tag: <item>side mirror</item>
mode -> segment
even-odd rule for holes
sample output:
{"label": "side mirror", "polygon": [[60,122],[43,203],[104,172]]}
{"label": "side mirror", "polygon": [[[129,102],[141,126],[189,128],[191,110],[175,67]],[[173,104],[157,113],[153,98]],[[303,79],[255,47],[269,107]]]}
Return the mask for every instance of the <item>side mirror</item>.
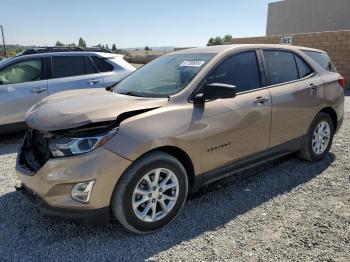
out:
{"label": "side mirror", "polygon": [[212,100],[221,99],[234,98],[236,95],[236,86],[227,84],[217,83],[212,83],[204,86],[202,93],[198,93],[195,97],[194,100],[200,102],[210,101]]}

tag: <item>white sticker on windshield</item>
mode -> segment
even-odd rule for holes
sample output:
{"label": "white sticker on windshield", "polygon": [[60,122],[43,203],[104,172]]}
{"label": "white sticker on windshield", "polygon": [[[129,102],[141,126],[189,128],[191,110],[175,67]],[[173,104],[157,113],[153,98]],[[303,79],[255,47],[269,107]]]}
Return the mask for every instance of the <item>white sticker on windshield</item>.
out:
{"label": "white sticker on windshield", "polygon": [[178,66],[183,67],[200,67],[206,62],[204,61],[184,61]]}

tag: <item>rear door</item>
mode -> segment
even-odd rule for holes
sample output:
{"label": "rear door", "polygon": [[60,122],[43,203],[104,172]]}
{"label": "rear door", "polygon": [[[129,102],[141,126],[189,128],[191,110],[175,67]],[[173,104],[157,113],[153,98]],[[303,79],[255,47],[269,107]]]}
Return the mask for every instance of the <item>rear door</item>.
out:
{"label": "rear door", "polygon": [[271,127],[270,146],[273,147],[290,142],[285,146],[289,146],[288,150],[295,150],[299,149],[302,138],[307,132],[313,118],[323,103],[323,92],[321,79],[307,62],[300,56],[292,51],[282,50],[271,50],[263,50],[269,81],[269,88],[272,99],[272,120]]}
{"label": "rear door", "polygon": [[62,91],[74,89],[95,88],[104,88],[104,83],[102,75],[98,72],[96,68],[92,62],[89,56],[65,55],[56,55],[51,57],[52,69],[52,75],[48,82],[49,94],[51,94]]}
{"label": "rear door", "polygon": [[0,70],[0,125],[24,122],[25,114],[30,107],[47,95],[47,82],[45,70],[44,58],[28,58],[26,59],[22,59],[11,64],[5,67]]}

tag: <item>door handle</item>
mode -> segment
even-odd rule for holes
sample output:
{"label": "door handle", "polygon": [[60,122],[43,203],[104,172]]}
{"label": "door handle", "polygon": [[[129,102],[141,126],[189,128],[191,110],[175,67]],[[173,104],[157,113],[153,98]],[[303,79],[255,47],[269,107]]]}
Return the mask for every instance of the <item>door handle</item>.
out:
{"label": "door handle", "polygon": [[309,88],[313,90],[319,86],[313,83],[310,83],[308,86]]}
{"label": "door handle", "polygon": [[254,100],[254,104],[261,105],[270,100],[269,99],[268,97],[258,97]]}
{"label": "door handle", "polygon": [[97,79],[92,79],[88,81],[89,86],[90,85],[94,85],[98,83],[100,81]]}
{"label": "door handle", "polygon": [[47,88],[40,88],[36,87],[38,88],[33,88],[31,92],[35,94],[41,93],[47,90]]}

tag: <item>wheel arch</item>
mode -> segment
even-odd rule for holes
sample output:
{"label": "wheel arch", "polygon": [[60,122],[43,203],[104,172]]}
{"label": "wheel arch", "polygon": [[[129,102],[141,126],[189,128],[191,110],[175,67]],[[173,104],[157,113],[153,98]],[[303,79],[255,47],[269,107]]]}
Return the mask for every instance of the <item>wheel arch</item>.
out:
{"label": "wheel arch", "polygon": [[326,107],[324,108],[318,112],[321,113],[325,113],[329,115],[330,115],[331,118],[333,122],[334,126],[334,130],[338,130],[337,129],[338,120],[336,111],[331,107]]}
{"label": "wheel arch", "polygon": [[174,146],[164,146],[156,148],[155,148],[150,151],[147,152],[143,155],[145,155],[151,152],[158,151],[166,153],[176,158],[184,167],[186,171],[188,179],[189,187],[189,189],[192,189],[195,185],[195,175],[194,166],[192,161],[188,154],[183,150],[178,147]]}

